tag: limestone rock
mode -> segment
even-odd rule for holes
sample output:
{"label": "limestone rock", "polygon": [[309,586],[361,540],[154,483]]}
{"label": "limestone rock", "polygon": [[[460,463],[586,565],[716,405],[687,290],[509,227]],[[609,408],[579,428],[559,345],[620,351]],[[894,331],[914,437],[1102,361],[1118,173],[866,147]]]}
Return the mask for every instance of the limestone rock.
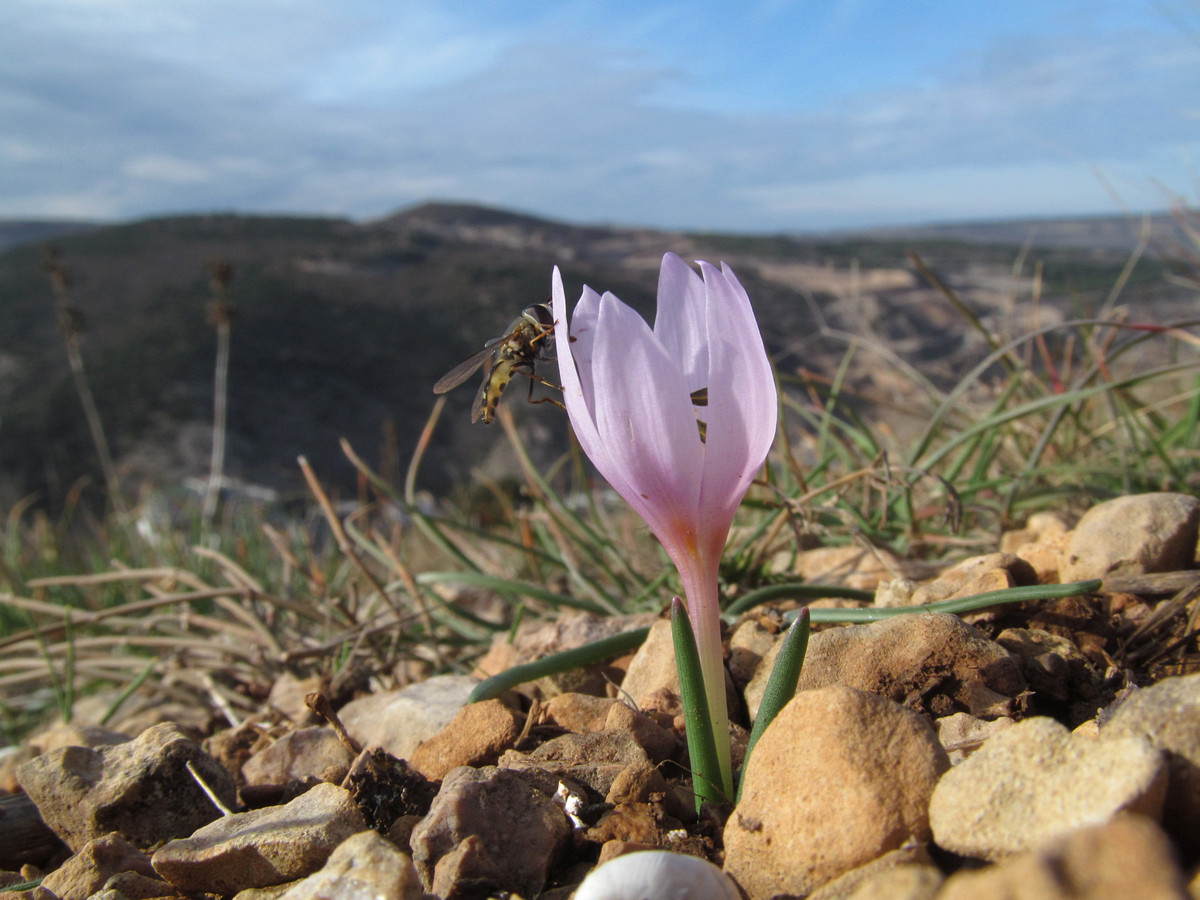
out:
{"label": "limestone rock", "polygon": [[945,880],[940,870],[932,861],[925,846],[914,844],[888,853],[829,882],[811,894],[806,900],[933,900]]}
{"label": "limestone rock", "polygon": [[248,785],[284,785],[293,780],[311,777],[318,780],[339,783],[344,779],[355,759],[330,727],[308,727],[289,732],[249,759],[242,768],[242,775]]}
{"label": "limestone rock", "polygon": [[233,777],[174,725],[166,723],[148,728],[132,741],[94,748],[66,746],[42,755],[18,767],[18,779],[46,822],[75,852],[89,841],[115,831],[136,847],[147,848],[163,840],[186,835],[220,814],[185,766],[190,761],[199,776],[228,807],[235,804],[236,790]]}
{"label": "limestone rock", "polygon": [[1026,562],[1013,554],[1003,553],[992,553],[966,559],[944,571],[929,583],[918,585],[911,597],[911,605],[919,605],[966,597],[1020,585],[1029,585],[1037,583],[1036,573]]}
{"label": "limestone rock", "polygon": [[489,767],[474,769],[463,767],[448,773],[428,815],[415,828],[411,837],[414,864],[426,889],[445,897],[460,884],[470,883],[477,890],[507,890],[529,898],[539,895],[551,869],[569,845],[573,829],[561,806],[518,771]]}
{"label": "limestone rock", "polygon": [[363,831],[345,840],[334,850],[321,870],[294,884],[281,896],[280,900],[421,900],[423,892],[411,858],[373,831]]}
{"label": "limestone rock", "polygon": [[439,781],[450,771],[461,766],[494,765],[505,750],[513,746],[520,734],[524,717],[496,699],[464,705],[446,727],[422,743],[413,753],[410,760],[412,768],[431,781]]}
{"label": "limestone rock", "polygon": [[1141,900],[1189,900],[1184,879],[1174,859],[1170,843],[1155,824],[1143,816],[1118,816],[1108,823],[1087,827],[1063,836],[1046,847],[1017,856],[1000,865],[980,870],[959,872],[948,879],[936,900],[1114,900],[1118,898],[1137,898]]}
{"label": "limestone rock", "polygon": [[133,873],[156,880],[156,894],[142,896],[161,896],[170,892],[169,886],[157,878],[148,857],[118,834],[111,833],[90,841],[60,867],[46,876],[41,885],[63,900],[83,900],[102,889],[111,878],[122,873]]}
{"label": "limestone rock", "polygon": [[610,707],[621,702],[616,699],[572,692],[568,692],[551,697],[541,706],[542,722],[557,725],[565,730],[578,733],[604,730]]}
{"label": "limestone rock", "polygon": [[[938,717],[961,711],[993,717],[1012,711],[1013,700],[1026,688],[1018,663],[1009,653],[956,616],[940,614],[902,615],[867,625],[848,626],[817,632],[811,636],[797,691],[839,684],[883,695],[889,699]],[[752,716],[756,715],[780,642],[766,654],[746,691],[746,704]]]}
{"label": "limestone rock", "polygon": [[1184,850],[1189,861],[1200,859],[1200,673],[1165,679],[1128,697],[1099,729],[1102,740],[1142,736],[1167,753],[1169,770],[1167,795],[1163,815],[1163,825]]}
{"label": "limestone rock", "polygon": [[909,564],[888,550],[880,548],[870,548],[857,545],[813,548],[800,553],[792,570],[794,574],[811,583],[836,585],[863,590],[873,591],[881,581],[887,581],[904,575]]}
{"label": "limestone rock", "polygon": [[395,691],[378,692],[349,702],[337,712],[349,734],[363,746],[380,746],[397,758],[409,760],[418,745],[446,727],[465,704],[477,680],[468,676],[454,675],[440,675]]}
{"label": "limestone rock", "polygon": [[1161,812],[1166,786],[1167,766],[1162,754],[1141,737],[1096,741],[1074,736],[1056,720],[1035,716],[993,735],[982,747],[942,778],[933,794],[929,814],[936,844],[961,855],[997,860],[1032,849],[1079,828],[1107,820],[1122,812],[1136,812],[1156,819]]}
{"label": "limestone rock", "polygon": [[336,785],[322,782],[288,804],[226,816],[196,831],[188,838],[171,841],[153,854],[152,863],[158,874],[184,892],[232,894],[244,888],[268,886],[294,880],[316,872],[340,843],[355,833],[366,830],[365,820],[348,791]]}
{"label": "limestone rock", "polygon": [[[646,640],[639,648],[630,662],[621,685],[622,692],[640,709],[679,713],[683,710],[679,702],[679,683],[675,665],[674,649],[670,623],[667,619],[659,619],[653,624]],[[731,680],[726,672],[727,699],[733,709],[737,708],[738,700]],[[665,704],[662,698],[671,698],[675,704]]]}
{"label": "limestone rock", "polygon": [[762,736],[745,772],[742,799],[725,827],[726,868],[752,900],[782,893],[804,895],[836,877],[911,842],[924,842],[930,835],[927,806],[937,780],[950,764],[926,719],[877,695],[837,685],[796,694]]}
{"label": "limestone rock", "polygon": [[644,749],[630,733],[623,731],[606,731],[586,734],[565,734],[547,741],[528,753],[507,752],[499,761],[500,767],[514,770],[537,769],[561,778],[570,779],[585,785],[602,797],[610,791],[615,780],[629,767],[644,767],[652,764]]}
{"label": "limestone rock", "polygon": [[1200,499],[1186,494],[1161,492],[1119,497],[1096,505],[1081,517],[1068,541],[1060,569],[1061,580],[1065,582],[1104,577],[1114,572],[1127,575],[1169,571],[1191,568],[1195,560],[1200,522]]}
{"label": "limestone rock", "polygon": [[1010,718],[1001,718],[989,721],[972,716],[967,713],[957,713],[938,719],[934,722],[939,741],[945,749],[952,764],[957,764],[979,748],[992,735],[1015,724]]}

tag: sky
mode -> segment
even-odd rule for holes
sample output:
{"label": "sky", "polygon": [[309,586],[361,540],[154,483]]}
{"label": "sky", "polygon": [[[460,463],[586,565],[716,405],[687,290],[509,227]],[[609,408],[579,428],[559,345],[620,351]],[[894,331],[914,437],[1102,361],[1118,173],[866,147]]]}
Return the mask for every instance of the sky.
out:
{"label": "sky", "polygon": [[119,220],[189,212],[296,213],[371,219],[431,199],[488,204],[566,221],[702,230],[781,232],[1039,216],[1138,213],[1196,200],[1200,159],[1200,0],[693,0],[687,3],[640,0],[324,0],[4,0],[0,5],[0,217]]}

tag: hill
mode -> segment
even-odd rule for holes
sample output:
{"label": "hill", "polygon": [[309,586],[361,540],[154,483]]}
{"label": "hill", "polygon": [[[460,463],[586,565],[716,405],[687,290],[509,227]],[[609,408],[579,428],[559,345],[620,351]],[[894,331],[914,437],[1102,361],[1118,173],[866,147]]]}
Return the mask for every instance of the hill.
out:
{"label": "hill", "polygon": [[[432,385],[437,377],[498,334],[522,307],[547,297],[552,265],[561,266],[570,297],[585,283],[611,291],[646,312],[652,305],[661,253],[729,261],[750,293],[781,374],[805,370],[833,375],[845,345],[820,336],[820,326],[877,336],[905,361],[923,365],[932,379],[949,379],[981,350],[947,300],[920,279],[905,252],[915,249],[984,319],[1015,316],[1013,298],[1028,294],[1033,259],[1014,276],[1019,242],[986,244],[945,235],[808,236],[674,233],[630,228],[570,225],[469,205],[427,204],[377,221],[213,215],[166,218],[55,233],[59,258],[72,274],[71,298],[85,321],[83,352],[93,392],[126,483],[176,484],[208,474],[215,333],[205,325],[209,260],[227,260],[234,268],[227,473],[245,482],[284,491],[300,486],[295,457],[305,453],[323,477],[353,490],[353,472],[337,445],[340,436],[392,474],[408,459],[433,404]],[[0,496],[6,505],[31,491],[57,507],[78,479],[98,472],[55,322],[53,298],[41,264],[43,235],[0,252],[0,305],[6,325],[0,336]],[[502,477],[508,464],[500,429],[468,424],[473,385],[455,391],[422,471],[422,487],[441,492],[465,480],[475,466]],[[1128,259],[1128,249],[1053,247],[1035,254],[1044,267],[1041,315],[1100,304]],[[559,409],[511,404],[543,459],[552,459],[565,447],[565,418]],[[1163,310],[1182,300],[1162,281],[1163,263],[1149,258],[1138,264],[1128,287],[1148,309]],[[855,368],[856,387],[868,395],[887,381],[877,356]]]}

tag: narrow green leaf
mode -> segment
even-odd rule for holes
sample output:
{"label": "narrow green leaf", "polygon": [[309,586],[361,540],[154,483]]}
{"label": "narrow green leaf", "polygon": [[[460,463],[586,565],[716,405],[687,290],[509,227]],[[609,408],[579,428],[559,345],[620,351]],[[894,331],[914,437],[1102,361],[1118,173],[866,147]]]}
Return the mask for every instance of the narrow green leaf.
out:
{"label": "narrow green leaf", "polygon": [[634,649],[644,642],[649,632],[648,626],[626,632],[580,647],[550,655],[530,663],[516,666],[482,681],[476,685],[467,702],[472,703],[495,698],[517,685],[549,675],[567,671],[622,654]]}
{"label": "narrow green leaf", "polygon": [[683,708],[696,807],[698,813],[703,801],[723,802],[727,799],[720,786],[722,781],[720,765],[716,749],[715,738],[700,665],[699,655],[686,607],[682,600],[677,597],[672,601],[671,624]]}
{"label": "narrow green leaf", "polygon": [[738,794],[739,801],[752,752],[762,734],[795,693],[807,649],[811,629],[809,611],[807,607],[801,609],[785,634],[766,686],[750,735],[739,781]]}

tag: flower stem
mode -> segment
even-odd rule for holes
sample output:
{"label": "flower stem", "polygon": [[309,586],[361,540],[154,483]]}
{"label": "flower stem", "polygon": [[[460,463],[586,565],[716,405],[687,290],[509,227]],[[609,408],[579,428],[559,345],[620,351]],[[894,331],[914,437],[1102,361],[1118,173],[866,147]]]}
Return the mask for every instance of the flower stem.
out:
{"label": "flower stem", "polygon": [[696,806],[698,813],[704,801],[722,802],[732,795],[732,791],[726,788],[718,754],[714,731],[714,722],[710,712],[704,676],[701,670],[699,653],[686,606],[677,596],[672,602],[671,623],[683,707]]}

